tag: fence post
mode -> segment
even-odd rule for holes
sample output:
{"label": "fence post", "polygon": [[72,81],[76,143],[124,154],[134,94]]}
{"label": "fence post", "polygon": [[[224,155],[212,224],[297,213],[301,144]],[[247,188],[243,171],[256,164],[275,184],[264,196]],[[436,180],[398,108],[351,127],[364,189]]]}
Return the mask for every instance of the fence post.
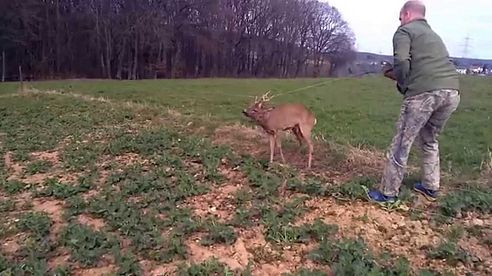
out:
{"label": "fence post", "polygon": [[20,88],[20,92],[24,92],[24,84],[23,80],[22,69],[21,65],[19,65],[19,74]]}
{"label": "fence post", "polygon": [[2,49],[2,82],[5,82],[5,78],[6,72],[5,73],[6,67],[6,63],[5,59],[6,57],[5,53],[5,49]]}

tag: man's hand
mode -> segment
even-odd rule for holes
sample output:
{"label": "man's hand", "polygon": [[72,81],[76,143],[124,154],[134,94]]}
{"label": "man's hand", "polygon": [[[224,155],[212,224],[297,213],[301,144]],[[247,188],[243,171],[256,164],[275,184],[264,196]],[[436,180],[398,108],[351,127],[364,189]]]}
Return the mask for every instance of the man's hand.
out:
{"label": "man's hand", "polygon": [[393,67],[390,65],[388,64],[383,67],[383,75],[388,78],[393,80],[396,81],[396,77],[394,73]]}
{"label": "man's hand", "polygon": [[386,63],[383,68],[382,70],[384,76],[394,81],[396,81],[396,87],[398,91],[402,94],[404,94],[401,87],[397,81],[397,79],[395,75],[393,67],[390,63]]}

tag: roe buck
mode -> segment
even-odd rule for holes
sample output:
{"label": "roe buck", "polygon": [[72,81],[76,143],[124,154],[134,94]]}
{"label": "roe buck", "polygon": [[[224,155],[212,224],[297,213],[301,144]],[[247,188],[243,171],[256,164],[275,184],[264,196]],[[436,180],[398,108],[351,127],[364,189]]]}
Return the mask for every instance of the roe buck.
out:
{"label": "roe buck", "polygon": [[278,147],[283,164],[285,161],[281,146],[281,142],[278,136],[279,131],[291,130],[298,142],[300,148],[302,145],[302,139],[304,139],[308,146],[308,163],[307,167],[311,168],[313,149],[313,143],[311,137],[311,132],[317,121],[315,115],[302,104],[298,103],[288,103],[275,106],[266,106],[265,103],[271,100],[274,97],[268,97],[268,92],[262,96],[259,101],[256,97],[254,103],[250,105],[247,109],[243,110],[243,114],[250,118],[263,128],[265,132],[269,135],[270,141],[270,163],[272,163],[275,149],[275,145]]}

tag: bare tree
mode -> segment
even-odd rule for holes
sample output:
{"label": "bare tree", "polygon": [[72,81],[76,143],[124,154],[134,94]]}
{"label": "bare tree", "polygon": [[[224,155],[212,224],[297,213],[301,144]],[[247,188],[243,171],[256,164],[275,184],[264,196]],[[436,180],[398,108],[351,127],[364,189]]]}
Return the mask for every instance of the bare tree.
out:
{"label": "bare tree", "polygon": [[355,40],[352,32],[337,10],[330,5],[312,0],[91,0],[25,0],[21,1],[0,1],[0,47],[2,51],[2,74],[5,79],[8,72],[16,72],[16,66],[21,65],[26,75],[32,75],[37,78],[70,77],[69,76],[125,79],[195,77],[290,77],[320,75],[320,68],[335,68],[346,62]]}

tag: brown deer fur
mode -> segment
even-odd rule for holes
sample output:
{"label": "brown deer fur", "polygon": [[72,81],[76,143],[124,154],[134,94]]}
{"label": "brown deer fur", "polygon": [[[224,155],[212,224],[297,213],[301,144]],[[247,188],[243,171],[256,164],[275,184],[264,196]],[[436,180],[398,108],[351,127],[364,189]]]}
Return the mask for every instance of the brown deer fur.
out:
{"label": "brown deer fur", "polygon": [[311,132],[317,121],[316,120],[315,115],[302,104],[298,103],[288,103],[270,107],[265,105],[264,103],[270,100],[264,95],[260,101],[256,100],[253,104],[243,111],[244,115],[250,118],[263,128],[270,138],[270,163],[274,162],[273,161],[275,145],[278,147],[282,160],[285,164],[285,160],[281,146],[281,142],[278,136],[278,131],[292,131],[298,142],[300,147],[302,146],[302,140],[305,140],[308,146],[308,163],[307,167],[311,168],[313,149],[313,143],[311,137]]}

